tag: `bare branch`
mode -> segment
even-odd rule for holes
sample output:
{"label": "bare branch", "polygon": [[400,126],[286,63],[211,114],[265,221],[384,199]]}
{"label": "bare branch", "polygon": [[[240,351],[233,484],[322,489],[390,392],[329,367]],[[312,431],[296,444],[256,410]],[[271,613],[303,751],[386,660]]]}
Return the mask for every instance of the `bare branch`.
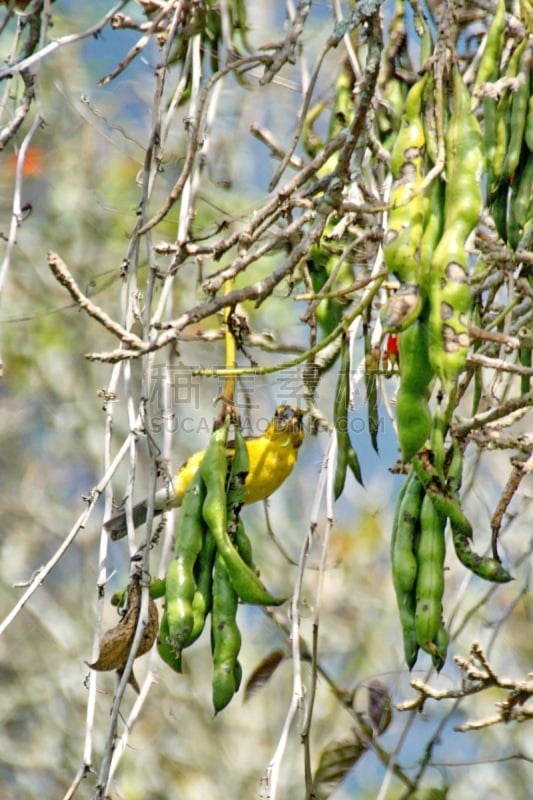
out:
{"label": "bare branch", "polygon": [[492,422],[502,420],[518,411],[529,408],[533,403],[533,390],[526,394],[511,398],[495,408],[477,415],[473,418],[469,420],[464,420],[454,425],[454,430],[457,436],[464,436],[472,430],[480,428]]}
{"label": "bare branch", "polygon": [[81,32],[64,36],[51,42],[32,55],[5,69],[0,71],[0,80],[12,77],[17,74],[26,70],[60,48],[83,40],[89,37],[97,35],[108,23],[112,18],[129,0],[120,0],[120,2],[110,9],[98,22]]}
{"label": "bare branch", "polygon": [[55,252],[48,252],[48,264],[56,280],[65,287],[76,303],[107,329],[127,345],[139,351],[144,351],[147,345],[138,337],[121,326],[99,307],[92,302],[81,290],[63,260]]}
{"label": "bare branch", "polygon": [[496,687],[506,691],[508,695],[506,699],[497,703],[499,711],[480,720],[469,721],[456,727],[455,730],[463,732],[482,729],[500,723],[523,722],[533,718],[533,710],[523,707],[533,696],[533,679],[520,680],[502,677],[493,669],[479,643],[474,641],[468,660],[456,655],[455,660],[463,674],[461,686],[457,688],[437,690],[427,683],[417,679],[411,680],[411,686],[419,693],[418,697],[397,706],[399,710],[421,709],[428,698],[438,701],[452,699],[457,700]]}

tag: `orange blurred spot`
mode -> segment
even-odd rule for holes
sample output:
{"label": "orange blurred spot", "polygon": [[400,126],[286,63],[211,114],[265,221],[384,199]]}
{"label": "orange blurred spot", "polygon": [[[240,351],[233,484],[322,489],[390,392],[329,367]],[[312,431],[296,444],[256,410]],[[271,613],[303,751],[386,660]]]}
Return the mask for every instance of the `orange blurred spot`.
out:
{"label": "orange blurred spot", "polygon": [[[24,177],[35,177],[41,174],[43,170],[45,162],[45,152],[42,148],[35,146],[30,146],[28,150],[24,161],[23,172]],[[10,171],[15,172],[18,160],[18,153],[13,152],[9,154],[8,165]]]}

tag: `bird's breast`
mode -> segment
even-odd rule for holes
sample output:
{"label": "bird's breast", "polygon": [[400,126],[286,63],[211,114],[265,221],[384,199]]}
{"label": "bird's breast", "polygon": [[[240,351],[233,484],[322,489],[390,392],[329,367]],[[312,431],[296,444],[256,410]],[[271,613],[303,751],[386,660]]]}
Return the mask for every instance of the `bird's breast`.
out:
{"label": "bird's breast", "polygon": [[296,459],[296,452],[289,437],[284,440],[264,443],[260,440],[252,442],[248,448],[250,460],[250,470],[245,483],[247,494],[246,503],[250,504],[267,498],[281,485],[293,469]]}

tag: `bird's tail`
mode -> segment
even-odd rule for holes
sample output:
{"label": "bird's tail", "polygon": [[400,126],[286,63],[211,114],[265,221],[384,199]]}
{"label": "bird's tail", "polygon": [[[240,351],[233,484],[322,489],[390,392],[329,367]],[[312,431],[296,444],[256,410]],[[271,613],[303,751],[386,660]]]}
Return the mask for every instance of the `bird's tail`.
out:
{"label": "bird's tail", "polygon": [[[113,541],[123,538],[127,532],[126,512],[123,509],[104,523],[104,528]],[[135,528],[139,527],[146,521],[147,515],[147,501],[142,501],[134,506],[132,511],[133,517],[133,523]],[[161,513],[161,510],[155,509],[154,515]]]}

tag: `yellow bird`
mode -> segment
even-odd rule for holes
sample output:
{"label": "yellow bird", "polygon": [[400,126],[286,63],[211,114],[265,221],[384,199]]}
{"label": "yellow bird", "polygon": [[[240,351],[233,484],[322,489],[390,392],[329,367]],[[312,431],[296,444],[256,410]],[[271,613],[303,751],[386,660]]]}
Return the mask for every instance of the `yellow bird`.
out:
{"label": "yellow bird", "polygon": [[[246,493],[245,504],[251,504],[267,498],[280,487],[293,469],[304,437],[303,418],[304,410],[290,405],[280,405],[262,436],[246,438],[246,442],[249,456],[249,472],[245,481],[244,488]],[[190,481],[200,465],[205,451],[199,451],[191,456],[179,469],[172,480],[156,492],[154,500],[154,514],[159,514],[172,507],[180,507],[184,493]],[[126,535],[127,527],[125,510],[121,510],[103,524],[113,541],[119,539]],[[146,499],[133,507],[133,519],[134,527],[138,527],[146,521],[147,513]],[[228,447],[228,461],[231,461],[233,450]]]}

